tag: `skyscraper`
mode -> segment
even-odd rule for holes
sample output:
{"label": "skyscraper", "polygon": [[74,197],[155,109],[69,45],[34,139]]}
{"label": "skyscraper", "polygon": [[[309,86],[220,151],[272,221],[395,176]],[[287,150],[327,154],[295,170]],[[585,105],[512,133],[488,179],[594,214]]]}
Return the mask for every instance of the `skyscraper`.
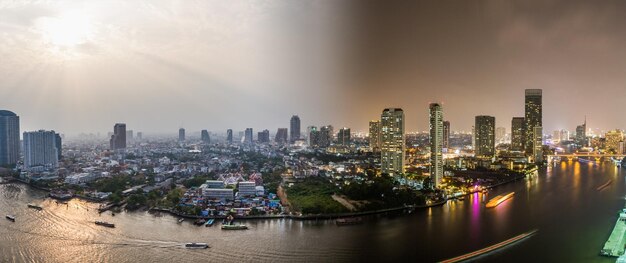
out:
{"label": "skyscraper", "polygon": [[334,129],[332,125],[327,125],[320,128],[320,132],[318,140],[318,146],[323,147],[328,147],[332,144],[333,140],[333,135]]}
{"label": "skyscraper", "polygon": [[617,130],[612,130],[606,133],[605,136],[605,148],[606,150],[611,152],[620,153],[619,151],[621,150],[619,146],[620,142],[624,141],[624,134],[622,130],[616,129]]}
{"label": "skyscraper", "polygon": [[36,168],[54,168],[58,167],[57,135],[54,131],[50,131],[38,130],[40,131],[28,132],[23,132],[24,167],[28,170]]}
{"label": "skyscraper", "polygon": [[381,132],[380,121],[378,120],[373,120],[369,122],[369,145],[372,151],[376,152],[380,151],[381,143]]}
{"label": "skyscraper", "polygon": [[475,116],[475,126],[476,142],[475,155],[478,157],[492,157],[495,153],[495,117],[489,116]]}
{"label": "skyscraper", "polygon": [[125,149],[126,147],[126,124],[122,123],[118,123],[114,125],[114,131],[112,136],[111,137],[110,142],[110,146],[111,150],[118,150]]}
{"label": "skyscraper", "polygon": [[19,159],[20,141],[20,134],[19,117],[14,113],[10,111],[4,110],[0,110],[0,166],[13,166],[17,163]]}
{"label": "skyscraper", "polygon": [[179,130],[178,141],[180,142],[184,142],[185,140],[185,130],[184,128],[180,128]]}
{"label": "skyscraper", "polygon": [[55,136],[55,145],[57,149],[57,159],[60,160],[62,159],[62,138],[60,134],[56,133]]}
{"label": "skyscraper", "polygon": [[260,132],[258,132],[257,138],[259,143],[269,143],[270,141],[270,136],[269,129],[268,131],[267,129]]}
{"label": "skyscraper", "polygon": [[141,132],[137,132],[137,136],[136,136],[138,141],[141,141],[143,138],[143,133]]}
{"label": "skyscraper", "polygon": [[431,151],[430,160],[430,174],[434,189],[435,187],[436,189],[443,176],[443,147],[444,133],[443,110],[441,104],[437,103],[431,103],[429,107],[430,117],[430,147]]}
{"label": "skyscraper", "polygon": [[253,144],[253,129],[251,128],[246,128],[244,136],[244,138],[243,142],[247,144]]}
{"label": "skyscraper", "polygon": [[523,117],[514,117],[512,118],[511,127],[511,150],[514,151],[523,151],[524,149],[524,129],[525,121]]}
{"label": "skyscraper", "polygon": [[345,146],[347,146],[350,144],[351,140],[350,133],[351,133],[350,128],[344,128],[341,128],[338,133],[338,144]]}
{"label": "skyscraper", "polygon": [[496,129],[496,133],[495,137],[496,139],[496,143],[503,143],[505,140],[506,132],[506,128],[502,127],[497,127]]}
{"label": "skyscraper", "polygon": [[227,136],[226,141],[228,144],[232,144],[233,142],[233,130],[231,129],[227,129]]}
{"label": "skyscraper", "polygon": [[132,142],[134,138],[133,134],[133,130],[127,130],[126,133],[126,139],[128,142]]}
{"label": "skyscraper", "polygon": [[443,124],[443,144],[444,152],[447,152],[447,148],[448,150],[450,147],[449,143],[450,137],[450,131],[451,133],[450,126],[450,122],[448,121],[444,121]]}
{"label": "skyscraper", "polygon": [[202,130],[201,133],[201,138],[202,142],[206,144],[210,144],[210,136],[208,131],[206,130]]}
{"label": "skyscraper", "polygon": [[524,132],[525,140],[525,149],[527,156],[533,155],[536,144],[541,142],[541,140],[538,142],[535,140],[539,137],[534,135],[535,127],[542,127],[542,89],[525,89],[525,128]]}
{"label": "skyscraper", "polygon": [[317,147],[319,146],[319,142],[320,132],[315,126],[311,126],[307,129],[309,130],[308,141],[309,146],[313,147]]}
{"label": "skyscraper", "polygon": [[301,126],[300,124],[300,120],[299,116],[295,115],[294,114],[291,118],[290,123],[290,142],[293,143],[297,140],[301,139],[300,138],[301,130],[300,131]]}
{"label": "skyscraper", "polygon": [[586,122],[586,116],[583,124],[576,127],[576,143],[577,143],[579,147],[586,147],[587,145],[587,140],[586,131],[587,127]]}
{"label": "skyscraper", "polygon": [[404,173],[405,140],[404,131],[404,114],[402,109],[398,108],[388,108],[383,110],[381,117],[381,172],[394,176]]}
{"label": "skyscraper", "polygon": [[532,155],[534,159],[535,162],[538,163],[543,162],[543,142],[542,144],[543,136],[543,128],[540,126],[535,126],[533,132],[533,137],[534,135],[533,142],[533,150]]}
{"label": "skyscraper", "polygon": [[286,144],[288,141],[288,129],[286,128],[278,128],[275,138],[275,142],[279,144]]}

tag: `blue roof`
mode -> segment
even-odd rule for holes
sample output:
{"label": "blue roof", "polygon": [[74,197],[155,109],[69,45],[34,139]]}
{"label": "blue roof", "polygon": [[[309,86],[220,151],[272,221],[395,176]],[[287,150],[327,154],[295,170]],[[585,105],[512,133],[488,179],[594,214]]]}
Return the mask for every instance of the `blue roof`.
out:
{"label": "blue roof", "polygon": [[10,111],[6,110],[0,110],[0,116],[17,116],[16,114]]}

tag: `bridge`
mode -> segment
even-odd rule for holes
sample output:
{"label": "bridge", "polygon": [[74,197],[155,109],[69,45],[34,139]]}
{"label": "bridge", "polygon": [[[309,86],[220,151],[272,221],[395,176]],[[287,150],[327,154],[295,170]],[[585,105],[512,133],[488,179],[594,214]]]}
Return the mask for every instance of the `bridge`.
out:
{"label": "bridge", "polygon": [[626,154],[615,154],[593,153],[573,153],[571,154],[562,154],[546,155],[546,156],[548,163],[551,163],[554,159],[555,158],[566,158],[569,160],[571,160],[575,158],[586,158],[592,160],[600,160],[603,158],[610,158],[614,161],[619,160],[619,161],[623,160],[626,156]]}

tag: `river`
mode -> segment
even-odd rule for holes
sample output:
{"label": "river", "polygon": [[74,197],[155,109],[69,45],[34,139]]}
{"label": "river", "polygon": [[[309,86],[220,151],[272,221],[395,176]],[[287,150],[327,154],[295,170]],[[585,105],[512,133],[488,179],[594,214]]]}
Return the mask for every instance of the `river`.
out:
{"label": "river", "polygon": [[[624,207],[625,184],[623,170],[610,163],[596,164],[569,161],[539,170],[538,176],[501,186],[484,195],[478,193],[467,197],[464,201],[450,201],[443,206],[419,210],[409,215],[367,217],[364,224],[338,227],[331,221],[258,220],[245,222],[251,229],[244,231],[221,231],[218,224],[212,227],[197,227],[187,221],[180,224],[171,215],[142,212],[120,213],[114,216],[109,212],[98,215],[96,204],[74,199],[66,205],[45,198],[45,193],[21,184],[0,184],[0,214],[15,214],[17,221],[0,220],[0,262],[230,262],[253,261],[292,262],[336,262],[371,261],[430,262],[443,260],[480,249],[537,228],[536,234],[522,241],[493,253],[478,258],[477,262],[612,262],[616,260],[597,256],[610,233],[617,218],[617,211]],[[484,202],[490,197],[515,190],[515,196],[492,209],[485,209]],[[204,250],[189,250],[182,247],[185,242],[206,242],[212,247]],[[94,220],[103,220],[117,224],[113,229],[94,225]],[[43,212],[27,208],[26,203],[37,203],[44,207]],[[597,187],[612,179],[611,185],[599,191]]]}

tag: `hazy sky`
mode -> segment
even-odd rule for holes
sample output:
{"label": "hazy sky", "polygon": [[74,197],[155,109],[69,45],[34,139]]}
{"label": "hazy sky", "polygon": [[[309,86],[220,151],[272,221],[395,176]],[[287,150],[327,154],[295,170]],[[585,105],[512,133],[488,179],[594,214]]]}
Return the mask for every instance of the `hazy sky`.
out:
{"label": "hazy sky", "polygon": [[511,116],[523,116],[524,88],[544,89],[544,125],[547,132],[561,127],[573,130],[587,114],[590,126],[603,129],[626,128],[623,110],[626,97],[626,1],[579,2],[571,1],[399,1],[395,4],[388,1],[162,1],[146,1],[74,1],[0,2],[0,108],[15,111],[21,118],[22,130],[53,129],[65,133],[110,131],[115,122],[126,122],[129,129],[147,132],[176,132],[180,126],[192,131],[203,129],[219,132],[228,128],[240,130],[250,126],[256,130],[288,127],[291,114],[301,115],[302,126],[331,124],[365,131],[369,119],[378,118],[384,107],[401,107],[405,110],[408,130],[427,130],[428,102],[443,101],[445,118],[451,121],[454,130],[471,128],[475,115],[495,115],[498,126],[510,127]]}

